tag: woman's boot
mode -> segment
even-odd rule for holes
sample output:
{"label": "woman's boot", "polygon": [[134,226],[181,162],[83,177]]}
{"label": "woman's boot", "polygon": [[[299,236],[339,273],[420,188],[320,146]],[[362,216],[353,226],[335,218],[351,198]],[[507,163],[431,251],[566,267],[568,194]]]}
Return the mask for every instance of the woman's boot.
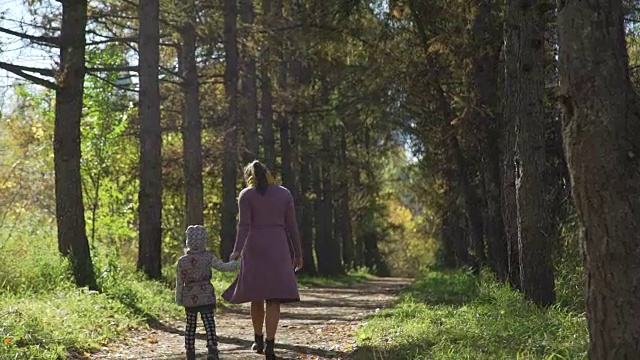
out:
{"label": "woman's boot", "polygon": [[259,354],[263,354],[265,345],[264,340],[264,334],[260,335],[255,334],[255,340],[252,346],[252,350],[256,351]]}
{"label": "woman's boot", "polygon": [[275,343],[275,339],[270,339],[272,340],[267,339],[266,341],[265,356],[265,360],[277,360],[274,349]]}

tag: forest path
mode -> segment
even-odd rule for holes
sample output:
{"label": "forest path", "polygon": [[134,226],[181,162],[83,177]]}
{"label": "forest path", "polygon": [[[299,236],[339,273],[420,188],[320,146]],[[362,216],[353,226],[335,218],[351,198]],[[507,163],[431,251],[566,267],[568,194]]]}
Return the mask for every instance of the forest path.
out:
{"label": "forest path", "polygon": [[[279,359],[346,359],[356,348],[355,330],[362,325],[364,319],[390,304],[396,297],[399,291],[410,284],[411,280],[402,278],[373,278],[366,281],[345,286],[317,286],[300,288],[301,302],[282,306],[282,315],[276,341],[276,353]],[[91,355],[90,359],[157,359],[172,360],[185,359],[183,334],[184,322],[180,321],[166,322],[154,322],[146,329],[136,331],[129,334],[129,338],[105,347],[99,352]],[[264,359],[264,355],[255,354],[250,349],[253,337],[248,304],[220,311],[216,317],[220,354],[220,360],[241,360]],[[196,346],[199,360],[206,358],[206,339],[200,317],[198,323]]]}

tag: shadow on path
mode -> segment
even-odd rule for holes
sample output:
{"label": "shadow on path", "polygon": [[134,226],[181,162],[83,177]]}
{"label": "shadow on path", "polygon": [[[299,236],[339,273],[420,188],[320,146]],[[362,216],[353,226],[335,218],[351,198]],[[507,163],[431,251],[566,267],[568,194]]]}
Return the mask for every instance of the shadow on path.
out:
{"label": "shadow on path", "polygon": [[[307,357],[315,359],[344,359],[355,347],[355,332],[365,318],[391,303],[399,291],[410,284],[411,280],[396,278],[374,278],[363,282],[340,286],[331,285],[325,286],[304,287],[300,288],[301,302],[282,305],[282,314],[276,341],[276,352],[280,359],[303,359]],[[184,359],[184,323],[180,321],[162,321],[152,318],[147,320],[149,329],[133,333],[121,344],[117,344],[91,356],[92,359],[158,359],[173,360]],[[241,360],[264,359],[264,355],[257,355],[250,350],[253,339],[253,330],[250,319],[248,304],[221,309],[216,317],[220,354],[221,360]],[[206,336],[199,318],[196,346],[200,359],[206,357]]]}

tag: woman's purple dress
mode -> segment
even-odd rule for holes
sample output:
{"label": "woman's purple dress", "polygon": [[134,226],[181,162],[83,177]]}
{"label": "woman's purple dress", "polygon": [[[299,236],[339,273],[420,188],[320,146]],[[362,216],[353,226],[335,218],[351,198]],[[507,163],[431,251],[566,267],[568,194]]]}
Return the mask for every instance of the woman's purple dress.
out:
{"label": "woman's purple dress", "polygon": [[294,269],[288,245],[288,234],[292,242],[295,255],[299,256],[302,252],[296,219],[293,199],[289,190],[281,186],[269,185],[265,195],[260,195],[253,186],[242,190],[239,196],[239,219],[237,236],[234,251],[241,252],[241,264],[238,277],[222,295],[226,301],[236,304],[254,301],[269,300],[278,300],[282,302],[294,302],[300,300]]}

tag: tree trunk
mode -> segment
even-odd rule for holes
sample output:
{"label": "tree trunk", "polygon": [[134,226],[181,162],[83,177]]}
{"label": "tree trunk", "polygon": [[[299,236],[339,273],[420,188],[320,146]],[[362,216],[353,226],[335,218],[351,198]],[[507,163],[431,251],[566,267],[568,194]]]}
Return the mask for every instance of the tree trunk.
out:
{"label": "tree trunk", "polygon": [[481,129],[480,140],[484,186],[485,192],[484,197],[486,216],[483,227],[488,249],[489,263],[500,280],[506,281],[508,274],[507,247],[504,234],[501,210],[498,131],[498,121],[499,117],[497,103],[498,94],[497,90],[500,46],[502,41],[497,16],[492,15],[495,4],[490,0],[477,0],[478,12],[474,20],[472,29],[474,44],[476,48],[474,62],[473,80],[475,93],[475,109],[474,119]]}
{"label": "tree trunk", "polygon": [[281,175],[284,186],[291,190],[295,185],[295,178],[292,167],[292,145],[291,147],[289,128],[290,128],[288,119],[286,116],[282,116],[279,121],[280,139],[280,144],[281,150],[280,154],[281,158]]}
{"label": "tree trunk", "polygon": [[81,151],[80,123],[82,115],[85,68],[85,39],[87,19],[87,0],[67,0],[62,2],[62,18],[60,38],[60,73],[63,74],[56,92],[54,136],[54,158],[55,180],[56,212],[58,243],[60,253],[70,259],[75,282],[80,287],[87,286],[91,289],[97,289],[86,229],[80,169]]}
{"label": "tree trunk", "polygon": [[[267,42],[262,50],[261,77],[261,90],[262,102],[261,106],[262,126],[262,131],[264,151],[264,158],[268,168],[275,170],[276,159],[275,152],[275,140],[273,126],[273,109],[272,86],[269,72],[271,57],[271,49]],[[264,22],[270,27],[273,21],[273,16],[271,6],[271,0],[263,0],[262,3]]]}
{"label": "tree trunk", "polygon": [[519,34],[516,30],[518,25],[512,13],[512,6],[505,6],[505,25],[504,32],[505,44],[504,55],[505,69],[503,93],[503,113],[501,127],[501,137],[500,141],[501,151],[501,180],[502,202],[502,214],[508,253],[509,282],[514,289],[521,290],[520,275],[520,266],[518,244],[517,207],[515,183],[515,122],[517,114],[517,60],[517,48],[519,41]]}
{"label": "tree trunk", "polygon": [[249,37],[250,29],[254,24],[254,17],[253,0],[241,0],[240,4],[241,20],[244,26],[243,36],[245,47],[242,56],[241,62],[243,71],[241,84],[242,104],[239,109],[242,113],[241,117],[244,127],[243,131],[245,148],[243,153],[243,157],[246,163],[258,158],[258,150],[259,146],[257,124],[257,113],[258,105],[257,94],[256,65],[255,54],[250,50],[253,39]]}
{"label": "tree trunk", "polygon": [[454,228],[457,224],[458,219],[455,218],[455,215],[452,211],[452,205],[450,204],[450,200],[454,192],[448,186],[444,193],[445,203],[443,206],[440,217],[441,218],[440,233],[440,251],[439,258],[441,259],[443,268],[452,269],[459,267],[456,255],[456,239],[454,235],[455,231]]}
{"label": "tree trunk", "polygon": [[232,253],[235,241],[237,206],[236,199],[237,173],[238,107],[238,58],[236,26],[237,10],[236,0],[224,0],[224,7],[225,14],[224,31],[225,62],[225,92],[228,103],[228,116],[225,130],[223,154],[222,199],[221,228],[220,232],[221,244],[220,255],[226,261]]}
{"label": "tree trunk", "polygon": [[311,188],[311,168],[312,160],[309,153],[309,145],[307,139],[307,129],[303,128],[301,133],[301,153],[300,176],[300,201],[301,217],[300,225],[301,243],[303,251],[303,257],[304,265],[301,272],[307,275],[315,276],[317,272],[313,255],[314,248],[313,239],[313,221],[314,217],[313,210],[313,204],[311,200],[312,189]]}
{"label": "tree trunk", "polygon": [[[362,240],[363,238],[363,229],[365,225],[360,219],[356,219],[354,223],[354,227],[353,231],[354,235],[354,265],[356,268],[364,266],[364,245]],[[354,183],[354,191],[359,194],[363,191],[363,185],[360,177],[361,175],[361,169],[355,165],[352,170],[352,176]]]}
{"label": "tree trunk", "polygon": [[448,151],[441,167],[442,176],[445,187],[441,212],[441,221],[440,242],[442,247],[441,254],[444,266],[448,268],[455,268],[465,266],[473,266],[469,252],[469,244],[465,230],[465,215],[459,202],[460,187],[456,179],[455,159],[451,151]]}
{"label": "tree trunk", "polygon": [[564,144],[579,222],[584,229],[585,263],[587,278],[587,315],[589,324],[591,345],[589,351],[589,359],[640,359],[640,323],[637,316],[640,312],[640,263],[637,258],[640,251],[640,118],[635,91],[629,79],[629,70],[622,2],[618,0],[590,0],[586,1],[563,1],[559,13],[559,21],[561,77],[560,98],[564,106]]}
{"label": "tree trunk", "polygon": [[162,161],[161,157],[162,139],[160,119],[159,64],[159,0],[141,0],[138,7],[139,25],[139,66],[140,78],[139,107],[140,129],[140,182],[139,205],[139,243],[138,268],[144,271],[150,278],[157,279],[161,278],[162,204]]}
{"label": "tree trunk", "polygon": [[330,167],[327,161],[330,151],[330,138],[328,133],[322,134],[322,147],[320,165],[314,175],[314,184],[316,195],[319,200],[316,204],[316,241],[318,264],[318,271],[320,275],[332,276],[344,273],[341,261],[340,247],[333,235],[333,193]]}
{"label": "tree trunk", "polygon": [[508,5],[509,11],[513,11],[514,29],[518,34],[519,42],[513,45],[518,46],[515,60],[519,65],[516,76],[517,85],[516,98],[517,109],[516,118],[516,195],[518,215],[518,234],[521,286],[526,297],[542,307],[555,302],[551,226],[545,204],[544,174],[546,165],[545,156],[544,121],[544,32],[545,28],[544,13],[544,1],[520,0]]}
{"label": "tree trunk", "polygon": [[449,144],[456,160],[460,185],[463,193],[467,218],[470,226],[470,234],[472,241],[472,247],[474,251],[474,268],[477,273],[480,269],[486,262],[484,246],[483,231],[483,224],[480,199],[474,187],[469,178],[468,170],[465,159],[456,136],[450,134]]}
{"label": "tree trunk", "polygon": [[184,80],[182,86],[184,98],[183,113],[183,156],[184,160],[183,171],[185,182],[185,206],[186,212],[185,225],[204,224],[203,173],[201,126],[198,76],[196,58],[196,34],[194,21],[195,9],[192,1],[187,8],[189,19],[180,29],[180,34],[182,42],[180,52],[180,71]]}
{"label": "tree trunk", "polygon": [[339,202],[338,208],[340,213],[340,237],[342,241],[342,258],[345,267],[349,269],[354,268],[354,254],[353,233],[351,219],[350,196],[348,176],[349,168],[347,161],[347,147],[346,130],[342,126],[340,129],[340,153],[339,157],[341,170],[339,174],[338,190]]}

